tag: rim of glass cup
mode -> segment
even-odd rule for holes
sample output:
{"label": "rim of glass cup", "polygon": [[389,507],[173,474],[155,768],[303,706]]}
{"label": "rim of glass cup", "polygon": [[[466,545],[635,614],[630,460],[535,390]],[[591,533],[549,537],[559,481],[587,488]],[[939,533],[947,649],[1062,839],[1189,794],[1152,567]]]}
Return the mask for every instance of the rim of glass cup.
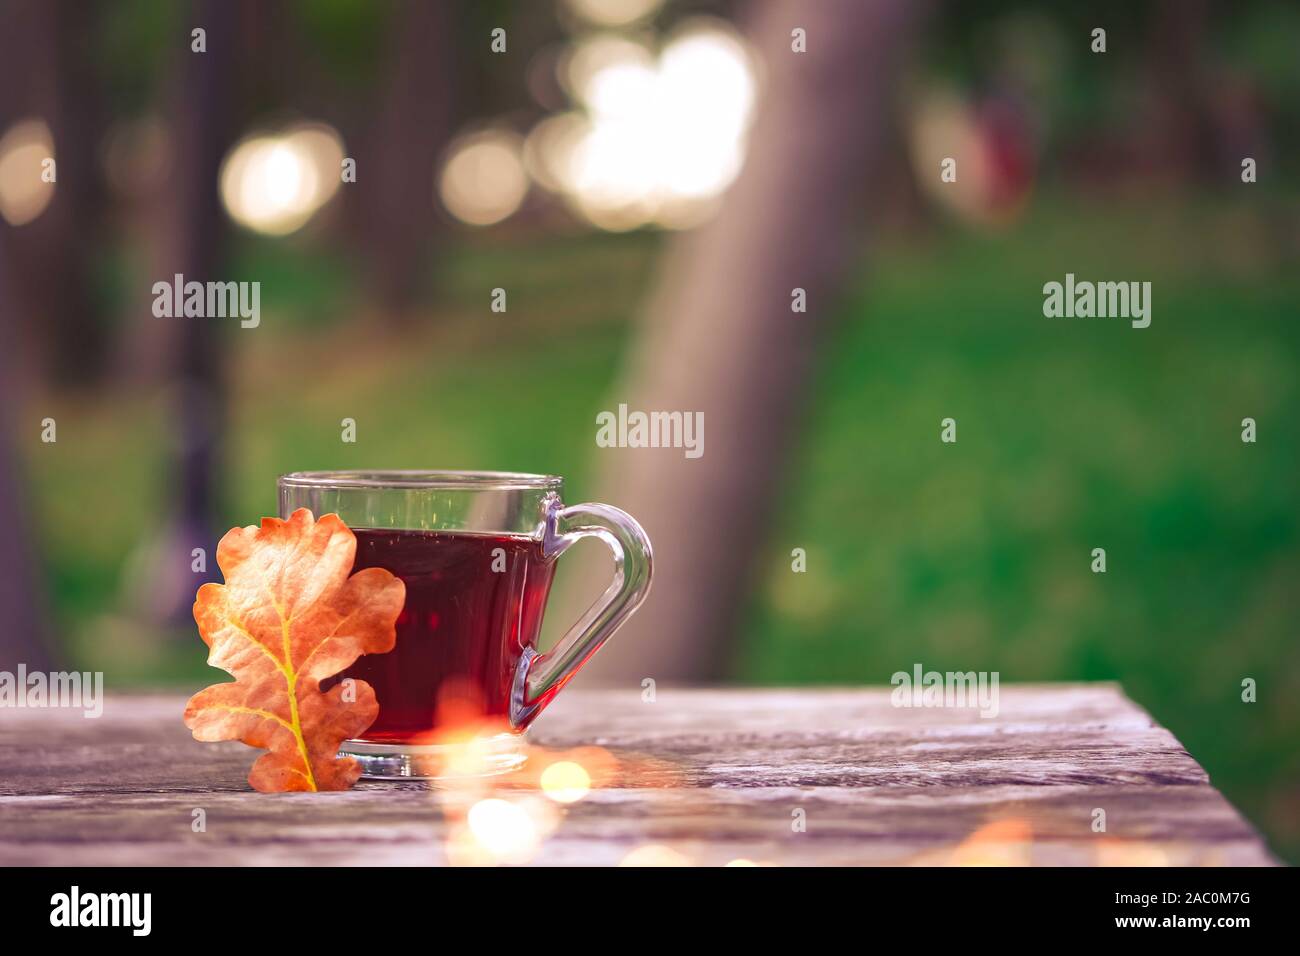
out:
{"label": "rim of glass cup", "polygon": [[564,480],[559,476],[525,473],[490,471],[424,470],[372,470],[368,471],[308,471],[294,472],[280,476],[279,484],[291,487],[343,488],[371,488],[518,490],[536,489],[561,490]]}

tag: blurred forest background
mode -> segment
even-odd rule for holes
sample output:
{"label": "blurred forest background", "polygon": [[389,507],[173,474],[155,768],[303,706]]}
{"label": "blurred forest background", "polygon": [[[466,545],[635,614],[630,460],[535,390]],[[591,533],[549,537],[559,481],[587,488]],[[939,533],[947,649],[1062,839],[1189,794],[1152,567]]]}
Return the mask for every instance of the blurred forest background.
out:
{"label": "blurred forest background", "polygon": [[[1287,859],[1300,861],[1300,393],[1300,56],[1300,6],[1275,1],[1131,3],[607,0],[435,3],[0,0],[0,512],[0,662],[106,670],[110,687],[195,685],[207,671],[187,613],[197,583],[191,550],[275,510],[275,476],[295,469],[484,468],[565,474],[569,501],[603,499],[642,516],[656,544],[659,582],[642,615],[612,644],[605,674],[781,684],[885,684],[897,669],[1000,670],[1002,681],[1115,680],[1175,734]],[[618,405],[706,411],[706,455],[697,464],[672,451],[605,452],[594,445],[596,412]],[[1152,324],[1043,318],[1041,286],[1070,272],[1082,279],[1152,281]],[[189,279],[261,282],[261,324],[154,318],[151,285],[179,272]],[[958,444],[940,444],[939,421],[957,419]],[[808,289],[808,313],[790,313],[792,287]],[[1091,548],[1107,548],[1107,574],[1090,573]],[[940,183],[942,158],[958,158],[958,182]],[[1242,418],[1258,421],[1258,443],[1241,442]],[[356,419],[357,443],[340,442],[341,419]],[[791,549],[806,549],[807,573],[791,573]],[[490,311],[492,289],[507,289],[508,312]],[[1240,701],[1245,677],[1259,682],[1258,703]],[[793,28],[807,28],[807,53],[791,51]],[[1242,183],[1242,158],[1256,160],[1258,182]],[[1106,28],[1106,53],[1091,52],[1093,28]]]}

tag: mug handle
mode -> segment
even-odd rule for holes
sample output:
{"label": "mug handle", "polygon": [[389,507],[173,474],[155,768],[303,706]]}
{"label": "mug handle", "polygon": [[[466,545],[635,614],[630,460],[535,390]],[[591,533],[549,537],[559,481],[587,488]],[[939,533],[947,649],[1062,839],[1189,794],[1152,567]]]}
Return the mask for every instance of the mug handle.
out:
{"label": "mug handle", "polygon": [[609,505],[590,503],[564,507],[557,494],[550,493],[543,503],[544,519],[542,548],[545,559],[556,558],[580,539],[594,536],[605,542],[614,554],[616,574],[603,595],[595,601],[549,653],[539,654],[534,648],[525,648],[515,672],[510,701],[510,720],[513,728],[523,730],[645,599],[651,582],[653,556],[650,542],[640,524],[625,512]]}

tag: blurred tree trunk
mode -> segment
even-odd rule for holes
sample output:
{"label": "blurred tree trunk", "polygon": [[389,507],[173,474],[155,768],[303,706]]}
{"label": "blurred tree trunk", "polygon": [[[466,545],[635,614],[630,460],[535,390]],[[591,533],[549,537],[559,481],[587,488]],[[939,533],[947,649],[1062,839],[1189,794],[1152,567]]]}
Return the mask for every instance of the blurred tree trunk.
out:
{"label": "blurred tree trunk", "polygon": [[[20,661],[33,670],[49,670],[57,662],[32,514],[13,435],[37,436],[44,413],[20,419],[28,410],[19,399],[25,386],[36,380],[82,386],[92,384],[103,371],[107,328],[93,290],[93,252],[99,237],[104,197],[97,157],[102,118],[96,88],[94,45],[102,4],[13,0],[5,5],[0,33],[0,136],[20,119],[41,119],[50,127],[56,176],[50,204],[34,221],[14,228],[0,221],[0,430],[0,576],[0,670],[12,671]],[[45,454],[58,454],[58,443],[39,446]]]}
{"label": "blurred tree trunk", "polygon": [[56,384],[90,385],[100,378],[107,366],[108,325],[94,289],[94,252],[101,238],[105,200],[104,183],[98,158],[103,129],[96,70],[96,42],[102,6],[99,2],[74,3],[69,0],[11,0],[4,14],[5,24],[0,33],[1,136],[12,121],[25,117],[44,119],[53,140],[56,177],[51,205],[15,237],[10,247],[17,286],[13,298],[22,303],[30,326],[22,341],[30,344],[45,375]]}
{"label": "blurred tree trunk", "polygon": [[[218,169],[225,151],[233,141],[241,24],[246,5],[218,0],[196,0],[176,48],[168,117],[172,140],[172,164],[158,218],[155,275],[169,284],[177,273],[187,281],[254,280],[258,277],[222,275],[227,227],[218,194]],[[202,317],[149,318],[171,366],[166,371],[174,413],[169,486],[173,493],[168,524],[148,560],[153,570],[144,583],[149,593],[135,597],[160,624],[188,621],[196,585],[215,576],[215,537],[220,441],[225,418],[225,395],[219,335],[224,322]],[[193,26],[206,29],[206,53],[191,52],[189,32]],[[207,557],[207,575],[196,575],[191,569],[193,548],[203,548]]]}
{"label": "blurred tree trunk", "polygon": [[[787,471],[835,295],[862,254],[860,198],[872,188],[879,192],[893,87],[924,6],[908,0],[822,0],[815,4],[781,0],[763,5],[752,34],[768,70],[746,165],[713,222],[674,241],[640,329],[627,378],[608,399],[610,409],[625,401],[633,409],[703,411],[705,422],[704,456],[688,461],[679,450],[602,449],[596,498],[625,508],[643,522],[655,548],[655,581],[648,601],[590,666],[595,674],[607,679],[701,680],[719,677],[729,659],[760,552],[781,519],[779,489]],[[791,30],[806,29],[807,53],[791,52]],[[792,313],[792,289],[806,290],[808,312]]]}
{"label": "blurred tree trunk", "polygon": [[[1211,30],[1209,4],[1204,0],[1161,0],[1151,16],[1150,61],[1154,76],[1154,91],[1160,106],[1158,114],[1164,125],[1166,155],[1160,160],[1190,179],[1211,182],[1222,177],[1225,160],[1211,102],[1212,77],[1207,71],[1206,40]],[[1239,158],[1228,164],[1234,167]]]}
{"label": "blurred tree trunk", "polygon": [[[44,592],[40,584],[39,558],[33,543],[32,523],[11,432],[17,422],[17,384],[12,368],[21,310],[14,298],[14,285],[10,261],[4,250],[0,248],[0,416],[0,511],[0,526],[5,530],[0,536],[0,613],[4,616],[0,630],[0,670],[14,672],[17,663],[24,663],[31,670],[48,671],[55,656],[51,644],[51,634],[44,612]],[[39,427],[39,418],[21,423],[34,433]],[[54,451],[58,445],[41,446]]]}
{"label": "blurred tree trunk", "polygon": [[453,130],[453,96],[462,94],[455,83],[457,5],[445,3],[409,3],[399,6],[392,15],[388,45],[390,70],[375,119],[358,158],[357,181],[364,255],[371,297],[379,311],[399,327],[413,321],[412,306],[418,301],[437,219],[434,196],[435,168]]}

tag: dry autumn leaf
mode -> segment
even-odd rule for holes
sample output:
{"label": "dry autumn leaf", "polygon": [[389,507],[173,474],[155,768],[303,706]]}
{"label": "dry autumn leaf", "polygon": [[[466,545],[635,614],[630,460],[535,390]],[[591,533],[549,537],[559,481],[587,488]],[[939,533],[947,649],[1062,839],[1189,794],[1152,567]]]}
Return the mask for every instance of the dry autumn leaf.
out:
{"label": "dry autumn leaf", "polygon": [[270,751],[255,761],[248,778],[253,787],[262,792],[336,790],[350,788],[362,771],[356,760],[336,756],[340,743],[365,731],[379,713],[374,691],[361,680],[350,685],[355,700],[346,700],[343,683],[323,693],[319,683],[345,669],[361,655],[388,652],[395,644],[395,622],[405,602],[404,582],[381,568],[365,569],[349,577],[356,550],[356,537],[337,515],[329,514],[316,521],[305,507],[286,520],[265,517],[261,525],[231,529],[218,544],[217,559],[226,584],[205,584],[198,591],[193,613],[201,635],[210,648],[208,663],[235,675],[236,681],[207,687],[188,701],[184,722],[201,741],[237,740]]}

